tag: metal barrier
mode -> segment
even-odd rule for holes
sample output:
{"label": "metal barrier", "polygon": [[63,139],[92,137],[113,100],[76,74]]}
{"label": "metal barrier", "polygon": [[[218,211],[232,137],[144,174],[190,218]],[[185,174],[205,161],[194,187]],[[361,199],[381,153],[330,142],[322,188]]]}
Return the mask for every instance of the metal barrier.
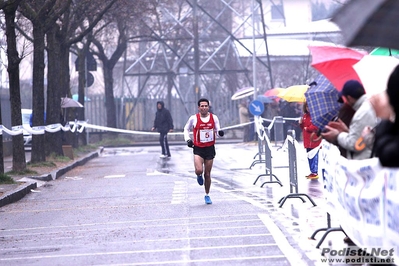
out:
{"label": "metal barrier", "polygon": [[[270,132],[274,126],[276,119],[276,117],[274,117],[269,126],[270,127],[264,127],[263,124],[263,120],[261,117],[257,117],[257,119],[255,119],[255,123],[256,131],[258,138],[258,152],[253,158],[254,160],[249,168],[251,169],[253,166],[259,163],[265,163],[265,159],[262,159],[262,155],[265,155],[265,152],[263,148],[263,142],[265,138],[266,135],[270,141]],[[255,161],[255,159],[258,155],[259,159]]]}
{"label": "metal barrier", "polygon": [[[270,146],[270,142],[268,134],[266,134],[265,133],[263,142],[265,143],[264,147],[265,147],[264,151],[265,157],[265,161],[264,159],[265,165],[265,169],[266,173],[264,174],[259,175],[256,179],[253,184],[255,185],[259,178],[263,176],[268,176],[270,177],[269,181],[266,181],[262,183],[261,187],[268,183],[276,183],[280,185],[281,186],[283,186],[281,182],[277,177],[277,176],[272,173],[273,168],[272,165],[272,156]],[[273,181],[273,176],[276,180],[277,181]]]}
{"label": "metal barrier", "polygon": [[[250,169],[255,165],[259,163],[264,163],[265,161],[266,160],[262,159],[262,155],[265,155],[265,152],[264,152],[262,143],[268,131],[268,129],[265,129],[262,124],[262,120],[259,116],[255,116],[254,123],[255,128],[258,139],[258,150],[257,154],[253,157],[254,161],[252,163],[249,168]],[[259,159],[255,160],[255,159],[258,155]]]}
{"label": "metal barrier", "polygon": [[284,141],[284,124],[285,122],[283,117],[281,116],[275,116],[274,119],[274,130],[275,146],[279,146],[277,144],[280,142],[282,145]]}
{"label": "metal barrier", "polygon": [[340,227],[331,227],[331,217],[329,213],[327,211],[327,227],[325,228],[320,228],[314,231],[310,238],[308,239],[315,240],[315,236],[318,235],[316,234],[322,231],[326,231],[325,232],[320,240],[316,246],[316,248],[319,248],[321,244],[322,244],[329,233],[337,231],[341,231],[342,232],[346,235],[342,228]]}
{"label": "metal barrier", "polygon": [[278,202],[280,204],[279,207],[282,207],[286,200],[290,198],[298,198],[302,200],[302,202],[306,202],[305,201],[302,197],[307,197],[313,205],[314,206],[316,206],[315,202],[306,194],[302,193],[298,193],[298,185],[297,164],[296,151],[295,144],[296,140],[295,139],[295,131],[293,130],[289,130],[288,129],[286,142],[288,146],[289,164],[290,187],[290,194],[280,199]]}

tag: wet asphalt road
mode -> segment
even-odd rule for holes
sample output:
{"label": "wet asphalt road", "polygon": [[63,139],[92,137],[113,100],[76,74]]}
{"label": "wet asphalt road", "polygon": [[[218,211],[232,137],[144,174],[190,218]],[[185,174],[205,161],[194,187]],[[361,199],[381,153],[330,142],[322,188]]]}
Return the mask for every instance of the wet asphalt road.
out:
{"label": "wet asphalt road", "polygon": [[[291,236],[290,220],[281,215],[280,222],[276,222],[276,214],[269,213],[276,209],[270,199],[272,191],[252,184],[262,166],[248,169],[257,150],[256,146],[221,144],[217,146],[217,153],[212,174],[213,180],[211,191],[212,205],[204,204],[204,188],[198,185],[193,173],[192,150],[185,146],[171,146],[172,159],[159,159],[160,147],[106,148],[102,155],[71,171],[57,180],[48,182],[18,202],[2,207],[0,214],[0,265],[313,265],[314,263]],[[284,158],[279,161],[283,172],[287,162]]]}

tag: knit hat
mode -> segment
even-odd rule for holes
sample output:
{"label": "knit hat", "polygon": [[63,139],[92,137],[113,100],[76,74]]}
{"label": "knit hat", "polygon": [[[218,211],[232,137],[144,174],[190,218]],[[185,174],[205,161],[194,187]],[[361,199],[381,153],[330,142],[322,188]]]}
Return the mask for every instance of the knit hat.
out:
{"label": "knit hat", "polygon": [[342,89],[339,93],[339,95],[338,102],[343,103],[343,99],[342,96],[350,96],[353,98],[358,99],[363,95],[365,94],[365,91],[363,86],[359,81],[355,80],[348,80],[344,85]]}

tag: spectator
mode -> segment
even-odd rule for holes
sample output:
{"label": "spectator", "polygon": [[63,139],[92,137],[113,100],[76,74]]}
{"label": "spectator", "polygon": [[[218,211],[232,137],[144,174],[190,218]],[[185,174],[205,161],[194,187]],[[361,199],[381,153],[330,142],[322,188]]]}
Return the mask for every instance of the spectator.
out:
{"label": "spectator", "polygon": [[318,128],[312,122],[307,103],[305,102],[303,106],[303,115],[299,121],[299,125],[302,130],[303,138],[303,145],[307,152],[310,171],[310,174],[305,177],[311,179],[319,179],[318,172],[318,156],[321,140],[321,138],[317,138],[317,134]]}
{"label": "spectator", "polygon": [[330,122],[325,128],[326,131],[321,134],[324,139],[341,147],[346,149],[346,157],[349,159],[363,159],[370,158],[372,148],[369,144],[360,148],[356,144],[357,141],[361,136],[363,129],[367,127],[374,128],[377,123],[377,119],[376,112],[365,94],[364,86],[359,82],[355,80],[349,80],[344,84],[343,88],[339,94],[340,97],[338,101],[341,102],[345,101],[348,104],[355,110],[355,113],[348,128],[342,120],[334,121]]}
{"label": "spectator", "polygon": [[387,94],[389,99],[389,103],[392,107],[396,118],[392,121],[388,119],[383,119],[380,123],[376,128],[374,147],[375,154],[379,159],[381,165],[388,167],[399,167],[399,116],[398,118],[399,110],[399,66],[397,66],[391,74],[388,81],[387,88]]}
{"label": "spectator", "polygon": [[[262,121],[263,126],[268,128],[273,120],[275,116],[279,116],[280,111],[279,104],[276,98],[275,100],[274,98],[273,102],[269,103],[265,103],[264,106],[265,108],[263,113],[262,114],[262,118],[264,118],[263,123]],[[270,140],[273,141],[275,140],[274,134],[274,130],[275,129],[271,128],[269,134]]]}
{"label": "spectator", "polygon": [[[246,100],[242,100],[240,104],[238,105],[239,111],[239,116],[240,124],[249,123],[250,121],[250,113],[248,109],[247,102]],[[249,124],[243,126],[243,142],[247,142],[251,141],[250,136],[251,125]]]}
{"label": "spectator", "polygon": [[160,134],[159,141],[161,146],[162,152],[160,158],[164,158],[171,157],[171,155],[168,143],[167,134],[168,132],[172,132],[174,127],[173,124],[173,120],[169,111],[169,110],[164,107],[164,102],[162,101],[158,101],[157,104],[157,112],[156,112],[153,126],[151,130],[153,131],[157,130]]}
{"label": "spectator", "polygon": [[294,102],[286,102],[282,104],[281,113],[281,114],[284,118],[284,138],[286,138],[288,130],[294,130],[295,132],[295,136],[296,140],[300,140],[300,136],[301,130],[298,124],[298,120],[301,116],[300,110],[298,110],[297,105],[298,107],[298,103]]}

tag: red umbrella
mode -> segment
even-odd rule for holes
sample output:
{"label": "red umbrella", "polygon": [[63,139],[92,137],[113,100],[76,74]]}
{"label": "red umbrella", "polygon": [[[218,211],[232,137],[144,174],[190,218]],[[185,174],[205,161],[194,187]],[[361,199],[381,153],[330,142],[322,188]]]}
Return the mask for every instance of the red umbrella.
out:
{"label": "red umbrella", "polygon": [[346,81],[351,79],[360,81],[360,78],[352,66],[363,58],[366,54],[349,48],[344,47],[330,46],[309,46],[309,49],[312,56],[312,61],[311,65],[322,74],[333,84],[336,89],[340,91]]}
{"label": "red umbrella", "polygon": [[272,98],[276,98],[279,93],[283,90],[285,89],[283,88],[272,88],[274,89],[267,90],[264,94],[264,96]]}
{"label": "red umbrella", "polygon": [[283,90],[285,89],[283,88],[272,88],[274,89],[267,90],[263,95],[269,98],[274,100],[275,102],[279,102],[281,98],[278,97],[278,94]]}

